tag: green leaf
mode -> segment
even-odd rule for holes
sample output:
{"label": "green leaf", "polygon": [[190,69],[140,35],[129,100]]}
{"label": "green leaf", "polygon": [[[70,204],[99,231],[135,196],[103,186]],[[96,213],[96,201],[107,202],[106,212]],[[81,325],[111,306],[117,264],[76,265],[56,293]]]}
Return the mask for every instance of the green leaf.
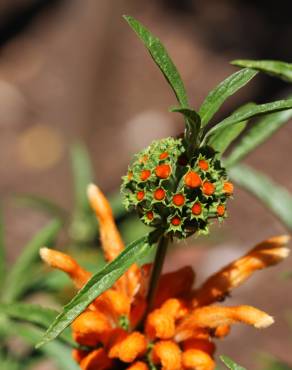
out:
{"label": "green leaf", "polygon": [[246,369],[242,367],[237,364],[230,358],[226,356],[223,355],[221,356],[220,357],[221,360],[227,367],[228,368],[232,370],[246,370]]}
{"label": "green leaf", "polygon": [[[241,133],[245,128],[247,124],[248,120],[241,122],[236,125],[229,127],[220,129],[208,140],[208,144],[222,155],[229,146]],[[249,109],[256,104],[252,103],[247,103],[238,109],[236,112],[244,112]]]}
{"label": "green leaf", "polygon": [[291,110],[287,110],[269,114],[264,116],[252,125],[250,129],[245,135],[225,161],[225,165],[229,167],[237,163],[242,160],[245,156],[253,150],[260,145],[270,137],[280,128],[287,123],[290,118],[292,118],[292,108]]}
{"label": "green leaf", "polygon": [[152,57],[154,61],[160,69],[168,82],[172,88],[176,96],[179,103],[184,107],[188,107],[188,100],[185,88],[181,78],[178,71],[176,67],[169,56],[165,48],[157,37],[156,37],[145,27],[138,21],[134,18],[130,16],[123,16],[130,26],[136,33],[142,41]]}
{"label": "green leaf", "polygon": [[263,174],[243,164],[238,164],[232,167],[231,167],[228,173],[231,179],[243,188],[263,202],[264,205],[270,210],[290,229],[292,229],[292,195],[283,187],[277,184]]}
{"label": "green leaf", "polygon": [[75,195],[75,206],[79,212],[85,211],[86,213],[90,209],[87,197],[87,186],[92,182],[94,177],[90,158],[89,154],[85,146],[81,143],[76,143],[78,144],[73,145],[71,151],[71,162],[73,175]]}
{"label": "green leaf", "polygon": [[238,123],[252,118],[263,114],[268,113],[285,110],[292,108],[292,99],[288,99],[286,100],[281,100],[269,103],[263,104],[258,105],[256,104],[252,106],[247,110],[243,112],[239,111],[240,112],[235,112],[225,119],[212,128],[206,133],[205,138],[202,144],[208,140],[212,134],[213,135],[217,131],[231,126]]}
{"label": "green leaf", "polygon": [[62,224],[59,220],[55,220],[45,227],[24,247],[23,251],[19,257],[10,271],[5,282],[5,291],[3,294],[3,300],[6,302],[10,302],[16,300],[20,296],[22,292],[20,291],[18,286],[20,281],[27,278],[27,273],[36,259],[39,253],[39,249],[45,245],[50,246],[55,240],[57,234],[61,228]]}
{"label": "green leaf", "polygon": [[[58,312],[52,309],[42,307],[38,305],[34,304],[14,302],[10,304],[0,303],[0,314],[5,314],[7,317],[35,324],[43,329],[47,329],[56,316],[57,316]],[[76,343],[72,340],[71,331],[67,330],[61,334],[60,338],[72,346],[76,346]]]}
{"label": "green leaf", "polygon": [[236,66],[252,68],[268,74],[274,76],[278,77],[285,81],[292,82],[292,64],[290,63],[286,63],[281,61],[269,60],[235,60],[230,63]]}
{"label": "green leaf", "polygon": [[192,157],[193,152],[198,145],[199,143],[199,134],[201,126],[201,121],[200,117],[196,111],[192,109],[188,108],[176,107],[174,107],[170,109],[171,112],[175,112],[183,114],[185,118],[186,124],[186,129],[184,137],[185,142],[187,150],[187,154],[191,157]]}
{"label": "green leaf", "polygon": [[36,195],[30,194],[16,194],[13,196],[14,202],[15,200],[16,205],[26,207],[34,208],[45,212],[54,217],[64,220],[68,217],[67,211],[55,203],[48,199],[44,197]]}
{"label": "green leaf", "polygon": [[97,222],[94,213],[90,207],[87,196],[87,187],[93,180],[93,172],[89,154],[86,148],[83,144],[79,143],[73,146],[71,150],[71,160],[74,184],[74,191],[75,197],[73,217],[69,232],[72,239],[77,242],[86,243],[95,239],[97,232]]}
{"label": "green leaf", "polygon": [[2,290],[2,286],[3,284],[6,271],[6,264],[5,251],[4,232],[4,222],[2,212],[2,208],[0,203],[0,291]]}
{"label": "green leaf", "polygon": [[199,113],[202,123],[203,128],[208,123],[214,115],[219,109],[228,97],[232,96],[236,92],[242,87],[246,85],[258,72],[250,69],[244,69],[233,74],[223,81],[209,93],[200,108]]}
{"label": "green leaf", "polygon": [[88,282],[64,308],[62,312],[51,325],[44,336],[41,342],[36,346],[39,347],[52,340],[58,336],[67,326],[71,324],[74,319],[83,312],[90,303],[101,294],[112,286],[116,280],[120,278],[127,269],[134,263],[148,254],[152,244],[149,239],[149,235],[141,238],[133,242],[124,250],[120,254],[116,259],[109,263],[91,278]]}
{"label": "green leaf", "polygon": [[233,141],[239,136],[246,127],[248,120],[241,122],[231,127],[224,128],[221,130],[219,130],[212,136],[208,142],[208,145],[218,152],[222,155]]}
{"label": "green leaf", "polygon": [[[81,370],[77,363],[73,359],[71,353],[71,348],[62,343],[58,341],[55,341],[42,348],[41,347],[41,352],[51,359],[57,365],[60,370]],[[15,336],[18,336],[24,339],[28,344],[33,345],[41,339],[43,334],[42,330],[29,326],[25,324],[15,323],[11,323],[10,328],[11,333]]]}

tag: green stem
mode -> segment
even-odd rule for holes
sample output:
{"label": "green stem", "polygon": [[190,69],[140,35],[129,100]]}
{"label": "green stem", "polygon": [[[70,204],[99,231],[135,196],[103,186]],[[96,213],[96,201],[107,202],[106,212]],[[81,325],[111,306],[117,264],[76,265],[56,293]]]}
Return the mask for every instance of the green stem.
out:
{"label": "green stem", "polygon": [[161,274],[165,258],[168,246],[169,238],[164,235],[162,235],[159,240],[158,243],[157,250],[152,270],[151,277],[149,285],[149,289],[147,297],[147,310],[146,315],[153,309],[154,301],[158,286],[158,282]]}

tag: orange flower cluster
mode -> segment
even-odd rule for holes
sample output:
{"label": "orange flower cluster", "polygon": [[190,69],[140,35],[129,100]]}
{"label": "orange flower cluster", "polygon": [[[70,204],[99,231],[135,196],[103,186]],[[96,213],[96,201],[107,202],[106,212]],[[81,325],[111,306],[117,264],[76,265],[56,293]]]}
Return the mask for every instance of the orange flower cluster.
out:
{"label": "orange flower cluster", "polygon": [[[73,350],[73,356],[83,370],[97,370],[118,369],[145,370],[149,369],[178,370],[184,369],[211,370],[215,369],[213,354],[215,350],[214,339],[225,337],[229,332],[231,324],[243,322],[258,328],[265,328],[273,323],[273,318],[264,312],[250,306],[223,307],[215,304],[229,294],[232,289],[240,285],[256,271],[277,263],[287,257],[289,251],[285,246],[290,239],[286,236],[279,236],[266,241],[258,245],[248,253],[209,278],[201,287],[193,290],[194,273],[191,267],[185,267],[175,272],[162,275],[159,282],[153,310],[145,316],[147,285],[151,266],[138,267],[134,265],[116,282],[114,286],[96,299],[72,324],[73,337],[84,349]],[[89,199],[100,223],[101,239],[106,259],[110,261],[116,257],[124,247],[122,240],[115,224],[108,201],[96,186],[90,185],[88,191]],[[70,276],[79,290],[89,280],[90,274],[77,264],[75,260],[66,254],[43,247],[40,252],[42,259],[51,266],[62,270]]]}

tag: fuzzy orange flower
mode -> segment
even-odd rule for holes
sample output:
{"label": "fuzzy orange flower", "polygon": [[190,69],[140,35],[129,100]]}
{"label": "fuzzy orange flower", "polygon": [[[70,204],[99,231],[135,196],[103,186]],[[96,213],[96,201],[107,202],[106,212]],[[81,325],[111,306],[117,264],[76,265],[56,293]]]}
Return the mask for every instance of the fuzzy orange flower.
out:
{"label": "fuzzy orange flower", "polygon": [[[256,271],[275,264],[287,257],[289,250],[285,247],[290,237],[280,236],[268,240],[258,245],[245,255],[230,264],[212,276],[198,288],[193,288],[195,275],[191,267],[185,267],[177,271],[162,275],[159,282],[153,310],[145,315],[147,304],[146,299],[150,265],[140,267],[134,265],[108,290],[92,302],[89,306],[72,324],[73,339],[83,348],[73,350],[73,357],[83,370],[108,370],[115,369],[144,370],[158,368],[164,370],[215,370],[215,363],[213,357],[215,349],[214,339],[226,337],[232,324],[243,323],[259,328],[265,328],[273,323],[273,318],[263,311],[248,305],[228,307],[215,305],[229,294],[232,289],[240,285]],[[113,260],[125,247],[115,224],[108,201],[96,186],[90,185],[88,189],[89,200],[100,224],[101,240],[105,256],[108,261]],[[46,263],[67,273],[73,281],[78,290],[90,279],[90,273],[85,270],[71,257],[63,253],[42,247],[40,253],[42,258]]]}

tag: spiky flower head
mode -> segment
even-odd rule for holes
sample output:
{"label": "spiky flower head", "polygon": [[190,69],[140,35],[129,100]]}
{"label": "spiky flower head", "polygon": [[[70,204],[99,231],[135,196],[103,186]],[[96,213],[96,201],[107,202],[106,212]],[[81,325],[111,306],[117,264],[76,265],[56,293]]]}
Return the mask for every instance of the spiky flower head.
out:
{"label": "spiky flower head", "polygon": [[128,174],[123,177],[122,191],[124,195],[124,204],[128,210],[136,210],[142,221],[146,224],[162,230],[165,233],[178,238],[185,238],[197,232],[204,233],[208,232],[208,226],[211,219],[217,219],[221,221],[226,215],[226,201],[232,194],[233,188],[227,177],[226,172],[217,156],[215,151],[210,146],[204,146],[195,150],[191,158],[187,156],[183,140],[169,137],[161,140],[155,141],[147,148],[136,154],[133,164],[129,166]]}

